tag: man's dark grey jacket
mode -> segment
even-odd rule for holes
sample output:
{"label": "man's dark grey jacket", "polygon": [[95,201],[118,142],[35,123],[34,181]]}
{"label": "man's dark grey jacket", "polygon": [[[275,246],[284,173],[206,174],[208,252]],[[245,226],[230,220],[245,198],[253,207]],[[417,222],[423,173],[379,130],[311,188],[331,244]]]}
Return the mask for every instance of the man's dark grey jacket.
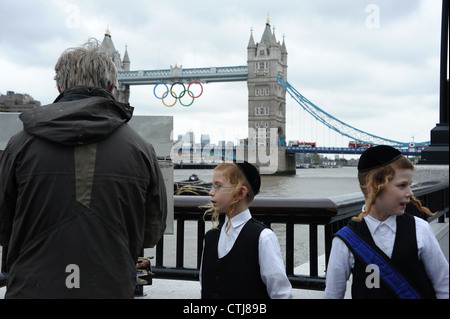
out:
{"label": "man's dark grey jacket", "polygon": [[131,119],[133,110],[129,105],[117,102],[111,94],[103,89],[88,87],[77,87],[64,91],[52,104],[22,113],[20,117],[24,126],[24,130],[11,138],[0,161],[0,245],[9,245],[7,259],[8,277],[6,298],[133,298],[136,280],[135,264],[142,248],[154,246],[162,236],[166,226],[167,202],[165,187],[153,146],[142,139],[127,123]]}

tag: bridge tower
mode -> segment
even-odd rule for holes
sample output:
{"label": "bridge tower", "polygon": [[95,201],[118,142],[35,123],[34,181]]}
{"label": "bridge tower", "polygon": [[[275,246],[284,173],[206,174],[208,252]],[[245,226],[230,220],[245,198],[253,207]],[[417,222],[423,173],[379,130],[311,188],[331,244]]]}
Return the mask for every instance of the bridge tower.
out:
{"label": "bridge tower", "polygon": [[[260,168],[261,173],[265,173],[263,167],[273,165],[274,150],[277,154],[277,167],[276,174],[295,174],[295,159],[292,155],[285,152],[286,140],[286,92],[277,79],[278,75],[283,81],[287,81],[287,52],[284,37],[282,44],[276,40],[275,29],[271,30],[270,22],[268,17],[263,34],[259,43],[255,43],[252,30],[247,49],[247,57],[248,77],[247,81],[248,91],[248,146],[249,152],[256,151],[256,163]],[[259,156],[263,151],[261,147],[266,149],[266,156]],[[267,158],[271,158],[272,163],[267,163]],[[272,168],[270,174],[274,172]]]}
{"label": "bridge tower", "polygon": [[[121,60],[120,54],[116,49],[113,43],[109,29],[106,29],[105,33],[104,38],[101,44],[101,49],[107,53],[111,58],[116,67],[117,71],[130,71],[130,61],[129,57],[126,46],[125,50],[124,57],[122,61]],[[129,85],[125,85],[120,82],[115,84],[117,88],[115,91],[115,96],[118,101],[124,103],[128,103],[129,101],[130,89]]]}

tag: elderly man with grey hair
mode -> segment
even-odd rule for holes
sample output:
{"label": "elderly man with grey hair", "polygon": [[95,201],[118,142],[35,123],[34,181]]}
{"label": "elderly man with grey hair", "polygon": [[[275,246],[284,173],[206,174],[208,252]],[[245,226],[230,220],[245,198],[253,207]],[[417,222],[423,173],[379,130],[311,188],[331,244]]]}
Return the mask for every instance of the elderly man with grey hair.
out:
{"label": "elderly man with grey hair", "polygon": [[56,74],[55,79],[60,94],[53,103],[21,114],[20,118],[23,123],[23,130],[11,138],[0,161],[0,245],[8,247],[6,264],[8,272],[6,298],[133,298],[136,282],[136,262],[143,248],[152,247],[159,241],[165,230],[167,210],[166,193],[162,175],[153,146],[142,139],[127,123],[132,118],[133,108],[126,104],[117,102],[112,93],[117,81],[117,71],[111,59],[100,48],[99,41],[92,39],[81,47],[69,49],[62,53],[55,67]]}

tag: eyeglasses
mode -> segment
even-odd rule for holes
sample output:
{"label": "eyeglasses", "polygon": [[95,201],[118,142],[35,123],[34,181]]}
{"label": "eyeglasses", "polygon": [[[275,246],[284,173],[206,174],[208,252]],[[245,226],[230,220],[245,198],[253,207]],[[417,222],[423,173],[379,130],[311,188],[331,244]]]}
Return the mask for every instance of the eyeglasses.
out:
{"label": "eyeglasses", "polygon": [[228,186],[224,186],[217,184],[211,186],[211,190],[215,190],[213,191],[218,192],[220,189],[225,188],[233,188],[229,186],[227,187]]}

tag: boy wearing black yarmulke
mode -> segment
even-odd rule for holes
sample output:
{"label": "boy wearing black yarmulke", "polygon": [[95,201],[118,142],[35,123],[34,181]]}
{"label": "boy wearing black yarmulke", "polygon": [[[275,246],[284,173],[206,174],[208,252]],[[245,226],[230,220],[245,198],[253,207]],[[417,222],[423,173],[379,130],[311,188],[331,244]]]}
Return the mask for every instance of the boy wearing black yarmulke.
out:
{"label": "boy wearing black yarmulke", "polygon": [[[200,279],[203,299],[231,299],[292,298],[292,288],[286,274],[277,237],[271,229],[251,217],[249,206],[260,189],[261,179],[256,167],[249,163],[223,163],[216,167],[214,171],[212,188],[210,192],[212,206],[205,214],[212,213],[213,228],[205,234],[204,246],[200,274]],[[221,213],[225,213],[225,220],[217,228],[218,218]]]}
{"label": "boy wearing black yarmulke", "polygon": [[421,210],[430,215],[434,215],[414,197],[411,188],[414,168],[413,164],[396,149],[389,146],[380,145],[366,150],[361,156],[358,165],[358,179],[365,198],[365,204],[361,213],[334,235],[327,271],[324,298],[344,298],[346,283],[352,272],[352,298],[365,299],[380,299],[397,298],[408,299],[431,298],[449,299],[449,267],[431,228],[426,220],[404,213],[406,205],[412,202]]}

